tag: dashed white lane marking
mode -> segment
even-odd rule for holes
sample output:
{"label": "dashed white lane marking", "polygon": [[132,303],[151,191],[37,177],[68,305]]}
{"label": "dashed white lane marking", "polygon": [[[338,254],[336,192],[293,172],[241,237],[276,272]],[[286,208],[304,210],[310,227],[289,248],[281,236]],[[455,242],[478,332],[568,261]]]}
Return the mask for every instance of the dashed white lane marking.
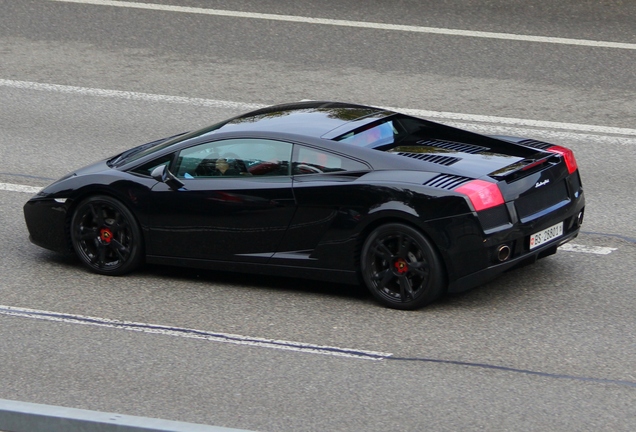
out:
{"label": "dashed white lane marking", "polygon": [[38,187],[16,184],[4,183],[0,183],[0,190],[7,191],[21,192],[34,194],[40,191],[43,187]]}
{"label": "dashed white lane marking", "polygon": [[134,100],[153,102],[185,104],[215,108],[241,110],[260,109],[268,105],[241,102],[185,97],[134,92],[82,87],[22,81],[0,79],[0,86],[23,89],[82,95],[89,96]]}
{"label": "dashed white lane marking", "polygon": [[559,250],[569,252],[573,252],[588,253],[600,255],[607,255],[618,249],[616,248],[605,247],[593,246],[588,246],[579,244],[567,243],[559,247]]}
{"label": "dashed white lane marking", "polygon": [[429,27],[368,22],[319,18],[285,15],[247,12],[167,5],[124,1],[104,0],[49,0],[51,1],[128,8],[207,15],[268,20],[359,28],[418,33],[438,34],[443,35],[517,41],[606,48],[636,50],[636,44],[606,41],[540,36],[505,33]]}
{"label": "dashed white lane marking", "polygon": [[309,344],[291,341],[268,339],[193,329],[134,322],[113,320],[104,318],[62,313],[0,305],[0,314],[4,315],[76,324],[113,328],[124,330],[188,338],[199,339],[216,342],[220,342],[308,353],[371,360],[383,360],[393,355],[389,353]]}
{"label": "dashed white lane marking", "polygon": [[467,114],[459,113],[422,110],[418,109],[398,108],[384,107],[388,109],[401,112],[405,114],[421,117],[429,117],[460,121],[465,121],[481,123],[520,126],[553,129],[558,129],[570,131],[589,132],[594,133],[636,136],[636,129],[582,124],[546,121],[538,120],[513,118]]}
{"label": "dashed white lane marking", "polygon": [[[263,108],[269,105],[221,100],[185,97],[93,88],[23,81],[0,79],[0,86],[13,88],[100,97],[156,102],[184,104],[242,111]],[[519,126],[601,134],[620,135],[628,137],[636,136],[636,129],[595,125],[580,124],[491,116],[425,110],[405,108],[385,107],[383,108],[421,117],[490,124]]]}

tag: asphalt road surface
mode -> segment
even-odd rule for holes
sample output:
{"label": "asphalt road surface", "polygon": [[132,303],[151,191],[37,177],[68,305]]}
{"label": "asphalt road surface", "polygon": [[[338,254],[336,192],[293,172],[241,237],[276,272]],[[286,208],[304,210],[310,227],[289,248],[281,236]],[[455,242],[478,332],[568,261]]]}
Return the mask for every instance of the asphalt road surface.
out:
{"label": "asphalt road surface", "polygon": [[[415,1],[315,2],[159,0],[134,3],[97,1],[0,0],[0,398],[262,431],[359,430],[636,430],[636,230],[635,225],[636,105],[636,3],[625,1]],[[92,275],[74,261],[29,244],[21,207],[34,191],[78,167],[140,143],[203,126],[258,106],[302,99],[341,100],[410,110],[436,120],[486,133],[525,135],[575,149],[588,203],[583,232],[570,248],[467,293],[446,298],[418,312],[386,310],[356,288],[301,280],[149,266],[129,276],[116,278]]]}

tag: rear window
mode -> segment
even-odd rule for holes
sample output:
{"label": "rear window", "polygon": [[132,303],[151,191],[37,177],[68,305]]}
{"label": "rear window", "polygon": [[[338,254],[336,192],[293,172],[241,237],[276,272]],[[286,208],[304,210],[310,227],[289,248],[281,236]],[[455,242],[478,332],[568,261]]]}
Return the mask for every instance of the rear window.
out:
{"label": "rear window", "polygon": [[385,151],[389,150],[399,145],[420,145],[421,141],[430,139],[438,135],[434,130],[440,126],[434,123],[421,119],[398,114],[369,124],[358,128],[334,138],[335,141],[362,147],[372,148]]}

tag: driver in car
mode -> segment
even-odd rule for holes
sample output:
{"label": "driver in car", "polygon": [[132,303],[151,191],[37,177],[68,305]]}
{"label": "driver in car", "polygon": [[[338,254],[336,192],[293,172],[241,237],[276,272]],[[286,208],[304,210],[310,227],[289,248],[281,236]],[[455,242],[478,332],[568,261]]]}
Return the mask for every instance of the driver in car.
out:
{"label": "driver in car", "polygon": [[234,166],[234,164],[230,165],[230,164],[226,158],[220,158],[216,160],[215,167],[215,171],[214,176],[236,176],[240,175],[240,171]]}

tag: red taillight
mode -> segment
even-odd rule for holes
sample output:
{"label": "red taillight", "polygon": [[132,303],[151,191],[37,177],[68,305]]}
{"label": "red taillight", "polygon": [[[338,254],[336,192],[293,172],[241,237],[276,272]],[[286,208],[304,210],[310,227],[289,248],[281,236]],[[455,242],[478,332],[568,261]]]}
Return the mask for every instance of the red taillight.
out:
{"label": "red taillight", "polygon": [[567,167],[570,174],[574,173],[578,167],[573,151],[567,148],[559,146],[552,146],[547,149],[547,151],[559,154],[563,156]]}
{"label": "red taillight", "polygon": [[473,180],[455,189],[455,191],[466,195],[470,200],[476,212],[479,211],[491,208],[499,205],[504,204],[504,199],[497,185],[497,184],[481,180]]}

